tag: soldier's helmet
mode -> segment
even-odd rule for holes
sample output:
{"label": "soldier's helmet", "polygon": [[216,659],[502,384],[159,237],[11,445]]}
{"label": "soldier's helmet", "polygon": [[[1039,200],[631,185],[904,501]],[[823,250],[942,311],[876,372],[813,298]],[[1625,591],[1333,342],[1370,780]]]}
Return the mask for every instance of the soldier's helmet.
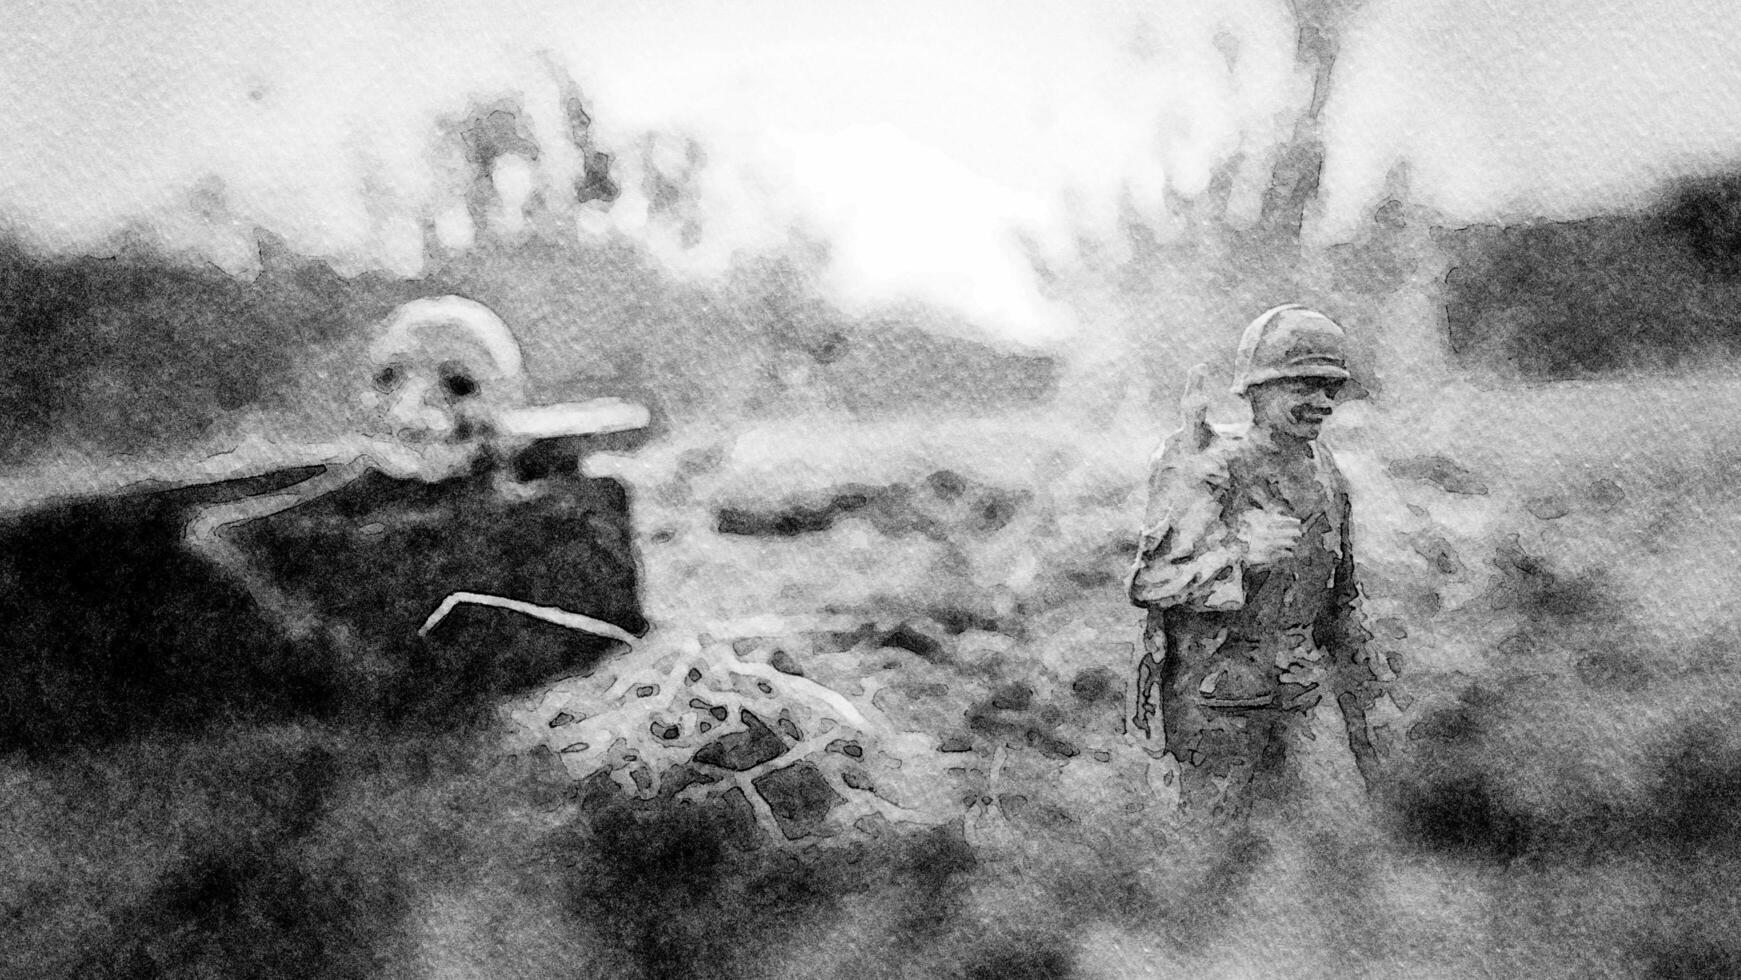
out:
{"label": "soldier's helmet", "polygon": [[1273,380],[1296,377],[1328,378],[1347,381],[1351,376],[1347,368],[1347,338],[1340,326],[1323,314],[1297,304],[1287,304],[1267,311],[1252,321],[1245,330],[1235,358],[1233,393],[1242,396],[1252,387]]}

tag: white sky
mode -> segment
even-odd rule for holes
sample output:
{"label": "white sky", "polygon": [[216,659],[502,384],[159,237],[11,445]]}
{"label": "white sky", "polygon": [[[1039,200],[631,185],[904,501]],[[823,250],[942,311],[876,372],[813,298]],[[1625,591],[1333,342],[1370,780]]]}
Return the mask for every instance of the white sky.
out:
{"label": "white sky", "polygon": [[[261,224],[342,267],[417,271],[422,218],[465,240],[453,162],[435,157],[435,117],[464,109],[468,94],[522,93],[547,154],[537,168],[504,169],[501,187],[568,186],[577,162],[561,145],[557,88],[539,53],[564,66],[587,92],[601,148],[618,153],[629,192],[607,213],[585,215],[584,228],[639,236],[677,270],[709,275],[746,250],[780,247],[796,227],[833,245],[828,293],[852,312],[914,299],[944,307],[1011,341],[1046,343],[1076,326],[1042,297],[1017,233],[1057,263],[1074,260],[1079,238],[1110,238],[1125,196],[1165,234],[1165,190],[1194,193],[1227,154],[1270,146],[1304,92],[1292,64],[1292,28],[1282,0],[1068,0],[633,2],[337,0],[67,0],[11,5],[0,55],[0,218],[47,250],[89,250],[126,225],[147,222],[168,242],[244,274],[252,262],[251,227]],[[1326,216],[1316,233],[1334,239],[1364,212],[1393,161],[1412,161],[1417,194],[1455,219],[1577,214],[1636,201],[1666,175],[1730,163],[1741,149],[1741,5],[1721,0],[1371,0],[1360,13],[1341,64],[1330,115]],[[646,212],[637,170],[645,134],[663,134],[655,159],[683,160],[681,135],[705,148],[692,207],[704,233],[692,249]]]}
{"label": "white sky", "polygon": [[1372,6],[1351,43],[1329,137],[1333,153],[1325,178],[1336,198],[1332,225],[1343,223],[1373,194],[1391,160],[1409,158],[1418,192],[1454,219],[1582,216],[1596,210],[1648,203],[1667,178],[1741,165],[1741,3],[1728,0],[1390,0]]}

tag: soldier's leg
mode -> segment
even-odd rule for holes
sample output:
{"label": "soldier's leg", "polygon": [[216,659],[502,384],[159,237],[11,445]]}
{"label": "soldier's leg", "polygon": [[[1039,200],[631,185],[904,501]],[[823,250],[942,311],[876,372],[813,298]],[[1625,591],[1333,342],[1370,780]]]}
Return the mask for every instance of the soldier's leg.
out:
{"label": "soldier's leg", "polygon": [[1311,737],[1311,711],[1296,709],[1267,709],[1253,714],[1252,725],[1262,730],[1262,745],[1247,788],[1250,803],[1271,810],[1282,807],[1299,798],[1303,785],[1299,764],[1301,742]]}
{"label": "soldier's leg", "polygon": [[1378,754],[1373,742],[1367,716],[1370,699],[1365,692],[1354,690],[1344,690],[1338,694],[1337,700],[1351,752],[1362,780],[1369,791],[1377,790],[1382,776]]}
{"label": "soldier's leg", "polygon": [[1168,746],[1180,765],[1181,806],[1188,812],[1201,816],[1232,817],[1242,814],[1250,804],[1253,779],[1270,766],[1275,724],[1267,712],[1219,709],[1186,702],[1170,712],[1176,721],[1167,725]]}

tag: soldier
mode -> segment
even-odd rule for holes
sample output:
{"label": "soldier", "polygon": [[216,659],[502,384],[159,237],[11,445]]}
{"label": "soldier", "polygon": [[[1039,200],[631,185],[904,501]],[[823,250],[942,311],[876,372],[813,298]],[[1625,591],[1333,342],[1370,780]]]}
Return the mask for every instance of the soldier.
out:
{"label": "soldier", "polygon": [[1347,484],[1319,435],[1349,380],[1343,331],[1328,317],[1295,304],[1266,311],[1247,327],[1236,357],[1233,392],[1249,402],[1250,426],[1217,428],[1208,425],[1203,365],[1192,371],[1184,401],[1185,426],[1164,444],[1152,463],[1145,526],[1128,588],[1131,602],[1148,610],[1136,725],[1146,733],[1157,699],[1166,746],[1181,766],[1181,803],[1189,811],[1239,816],[1256,801],[1283,799],[1296,778],[1289,760],[1300,738],[1309,737],[1311,714],[1328,692],[1342,709],[1356,763],[1371,786],[1374,757],[1363,714],[1377,682],[1364,657],[1365,632],[1359,623]]}

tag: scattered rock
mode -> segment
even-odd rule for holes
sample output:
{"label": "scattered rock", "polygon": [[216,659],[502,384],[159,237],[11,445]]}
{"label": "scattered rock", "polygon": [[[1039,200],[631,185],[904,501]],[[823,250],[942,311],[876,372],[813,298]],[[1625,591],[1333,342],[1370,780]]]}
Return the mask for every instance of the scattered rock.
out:
{"label": "scattered rock", "polygon": [[843,516],[864,510],[877,502],[884,491],[861,487],[840,488],[821,503],[797,502],[767,510],[758,510],[736,507],[722,507],[716,513],[716,530],[722,534],[745,536],[791,537],[829,530]]}
{"label": "scattered rock", "polygon": [[968,735],[957,733],[943,735],[938,750],[945,753],[956,753],[969,752],[973,750],[973,741]]}
{"label": "scattered rock", "polygon": [[1026,711],[1032,706],[1034,691],[1031,686],[1019,682],[1006,685],[994,693],[991,699],[991,706],[996,709],[1010,711]]}
{"label": "scattered rock", "polygon": [[1592,502],[1597,506],[1605,510],[1614,508],[1624,502],[1626,495],[1623,489],[1614,481],[1610,479],[1597,480],[1590,488],[1589,495]]}
{"label": "scattered rock", "polygon": [[932,473],[925,480],[926,488],[939,498],[945,500],[954,500],[962,496],[968,488],[968,481],[961,475],[951,470],[940,470]]}
{"label": "scattered rock", "polygon": [[951,690],[947,684],[932,682],[896,682],[895,686],[912,700],[927,699],[943,699],[950,696]]}
{"label": "scattered rock", "polygon": [[890,827],[888,819],[880,813],[872,813],[858,819],[854,824],[855,829],[873,839],[880,837],[889,831]]}
{"label": "scattered rock", "polygon": [[838,752],[851,758],[857,759],[862,758],[864,753],[861,745],[857,741],[838,739],[829,743],[826,747],[826,751]]}
{"label": "scattered rock", "polygon": [[746,771],[780,756],[789,746],[752,712],[745,710],[740,713],[740,719],[748,730],[725,735],[698,750],[693,757],[695,762],[739,772]]}
{"label": "scattered rock", "polygon": [[1403,621],[1399,619],[1386,617],[1377,619],[1373,625],[1373,632],[1378,639],[1394,640],[1405,639],[1410,635]]}
{"label": "scattered rock", "polygon": [[928,660],[939,660],[943,652],[943,645],[939,640],[921,631],[909,623],[904,622],[878,640],[879,646],[906,650]]}
{"label": "scattered rock", "polygon": [[690,707],[708,712],[717,722],[725,722],[728,712],[724,706],[711,704],[698,697],[691,699],[688,703]]}
{"label": "scattered rock", "polygon": [[1570,504],[1563,495],[1553,495],[1531,498],[1525,502],[1525,509],[1539,520],[1555,520],[1563,517],[1570,513]]}
{"label": "scattered rock", "polygon": [[1067,571],[1064,576],[1070,583],[1080,588],[1089,589],[1105,586],[1120,581],[1122,573],[1109,568],[1100,567],[1081,569],[1075,569]]}
{"label": "scattered rock", "polygon": [[1025,495],[988,491],[975,502],[971,510],[967,523],[969,530],[986,535],[998,531],[1009,525],[1025,500]]}
{"label": "scattered rock", "polygon": [[1443,536],[1424,533],[1415,536],[1411,541],[1411,546],[1417,555],[1421,556],[1434,571],[1444,575],[1454,577],[1459,576],[1464,572],[1465,568],[1454,548]]}
{"label": "scattered rock", "polygon": [[752,781],[752,786],[767,803],[782,833],[791,841],[815,832],[833,808],[846,801],[832,787],[817,767],[810,762],[800,762],[771,772]]}
{"label": "scattered rock", "polygon": [[860,770],[850,769],[844,771],[841,776],[843,783],[850,788],[864,792],[874,792],[874,785],[867,774]]}
{"label": "scattered rock", "polygon": [[704,772],[697,768],[686,764],[674,767],[666,777],[665,784],[662,788],[665,792],[674,796],[692,785],[711,785],[719,782],[718,777]]}
{"label": "scattered rock", "polygon": [[1542,643],[1539,637],[1529,633],[1514,633],[1501,640],[1497,647],[1500,652],[1509,656],[1525,656],[1539,653],[1542,647]]}
{"label": "scattered rock", "polygon": [[949,605],[947,606],[935,606],[928,610],[928,615],[947,632],[953,635],[958,635],[973,630],[988,632],[997,632],[1000,624],[994,617],[960,606]]}
{"label": "scattered rock", "polygon": [[1121,699],[1123,695],[1118,677],[1111,669],[1104,667],[1093,667],[1078,673],[1072,683],[1072,693],[1077,699],[1086,704],[1092,704],[1104,701]]}
{"label": "scattered rock", "polygon": [[989,535],[1007,527],[1031,497],[1030,493],[987,486],[950,471],[938,471],[916,484],[899,483],[879,486],[845,484],[765,507],[725,506],[715,511],[715,526],[721,534],[786,537],[827,531],[845,516],[861,516],[882,534],[893,536],[916,534],[944,541],[958,534]]}
{"label": "scattered rock", "polygon": [[1036,728],[1031,728],[1026,733],[1028,742],[1045,757],[1056,759],[1070,759],[1080,754],[1080,749],[1071,741]]}
{"label": "scattered rock", "polygon": [[1567,575],[1558,572],[1550,558],[1525,552],[1515,536],[1498,548],[1494,563],[1501,575],[1489,593],[1489,606],[1496,610],[1518,607],[1529,619],[1585,620],[1598,615],[1611,604],[1612,586],[1604,569],[1594,568]]}
{"label": "scattered rock", "polygon": [[1489,491],[1487,486],[1470,470],[1449,458],[1441,456],[1418,456],[1392,462],[1387,471],[1395,477],[1428,483],[1448,493],[1468,495],[1486,495]]}
{"label": "scattered rock", "polygon": [[770,666],[783,673],[794,676],[805,676],[804,672],[793,657],[782,647],[774,650],[769,659]]}

